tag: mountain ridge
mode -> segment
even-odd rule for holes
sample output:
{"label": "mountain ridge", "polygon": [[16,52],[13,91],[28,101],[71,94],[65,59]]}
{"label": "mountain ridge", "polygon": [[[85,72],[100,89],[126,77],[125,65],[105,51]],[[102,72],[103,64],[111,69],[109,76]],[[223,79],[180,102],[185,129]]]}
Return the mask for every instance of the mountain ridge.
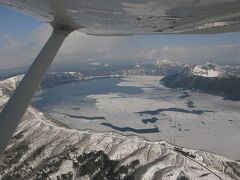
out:
{"label": "mountain ridge", "polygon": [[[226,99],[234,100],[235,101],[239,101],[240,99],[239,88],[240,90],[240,77],[234,76],[230,74],[229,74],[224,70],[214,65],[213,67],[212,65],[202,66],[191,65],[183,70],[182,72],[177,73],[165,76],[161,81],[161,83],[167,87],[172,88],[182,88],[188,90],[188,89],[192,90],[196,90],[207,93],[224,97]],[[211,75],[207,74],[210,72]]]}

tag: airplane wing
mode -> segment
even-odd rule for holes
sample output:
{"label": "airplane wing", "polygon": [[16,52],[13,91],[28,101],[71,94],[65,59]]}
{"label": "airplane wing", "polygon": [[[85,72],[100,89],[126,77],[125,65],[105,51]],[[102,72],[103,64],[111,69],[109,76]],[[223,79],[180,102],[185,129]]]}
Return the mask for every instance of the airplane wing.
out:
{"label": "airplane wing", "polygon": [[2,110],[0,116],[0,155],[3,153],[23,115],[31,99],[39,85],[42,79],[64,40],[72,31],[79,30],[89,35],[110,36],[119,36],[139,34],[175,34],[218,33],[240,31],[240,0],[0,0],[0,5],[8,7],[33,16],[51,24],[53,28],[52,34],[47,42],[36,58],[13,94]]}
{"label": "airplane wing", "polygon": [[240,29],[240,0],[100,0],[102,1],[96,0],[0,0],[0,4],[34,16],[46,22],[63,24],[70,27],[73,27],[87,34],[98,35],[122,35],[145,34],[177,34],[181,33],[188,34],[200,34],[217,33],[239,31]]}

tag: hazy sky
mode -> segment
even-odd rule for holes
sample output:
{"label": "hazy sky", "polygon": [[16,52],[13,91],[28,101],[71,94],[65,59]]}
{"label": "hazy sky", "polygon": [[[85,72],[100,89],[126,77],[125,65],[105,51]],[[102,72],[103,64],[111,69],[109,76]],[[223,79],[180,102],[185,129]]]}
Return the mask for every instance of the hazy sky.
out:
{"label": "hazy sky", "polygon": [[[107,60],[122,62],[131,62],[129,61],[140,62],[145,61],[154,62],[158,59],[166,59],[175,61],[199,64],[210,62],[229,64],[240,64],[240,33],[231,33],[212,35],[165,35],[143,36],[119,37],[102,37],[88,36],[80,32],[73,32],[66,40],[60,50],[54,62],[57,63],[74,63],[87,61],[92,62]],[[31,64],[31,63],[46,41],[51,33],[51,27],[48,25],[33,18],[5,8],[0,7],[0,21],[1,25],[0,32],[0,69],[11,68]]]}

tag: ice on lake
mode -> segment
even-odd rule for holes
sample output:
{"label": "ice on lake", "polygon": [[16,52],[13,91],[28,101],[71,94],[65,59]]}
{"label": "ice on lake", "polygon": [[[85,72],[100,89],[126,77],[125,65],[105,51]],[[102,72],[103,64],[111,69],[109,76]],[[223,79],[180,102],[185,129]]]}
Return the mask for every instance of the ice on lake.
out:
{"label": "ice on lake", "polygon": [[239,148],[240,150],[240,111],[240,102],[225,100],[220,97],[202,93],[192,92],[187,93],[182,90],[175,90],[166,88],[159,83],[162,77],[150,76],[128,76],[121,78],[103,78],[57,86],[53,88],[43,90],[39,92],[33,101],[33,105],[73,128],[84,129],[93,129],[99,131],[117,131],[126,134],[137,134],[151,140],[165,140],[173,144],[186,147],[205,150],[226,156],[233,159],[240,159]]}

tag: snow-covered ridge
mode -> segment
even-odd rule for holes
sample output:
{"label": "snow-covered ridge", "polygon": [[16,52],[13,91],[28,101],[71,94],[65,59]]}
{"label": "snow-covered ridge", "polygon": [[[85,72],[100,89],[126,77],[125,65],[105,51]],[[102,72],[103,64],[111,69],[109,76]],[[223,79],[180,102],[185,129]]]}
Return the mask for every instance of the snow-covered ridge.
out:
{"label": "snow-covered ridge", "polygon": [[47,78],[50,76],[59,76],[57,77],[66,76],[75,77],[81,79],[83,76],[83,74],[79,72],[51,72],[47,74],[46,77]]}
{"label": "snow-covered ridge", "polygon": [[196,76],[211,77],[222,77],[226,76],[226,71],[224,69],[219,66],[215,64],[208,63],[205,65],[192,65],[191,70],[192,74]]}
{"label": "snow-covered ridge", "polygon": [[8,95],[14,91],[21,80],[23,76],[24,75],[20,75],[16,76],[9,78],[5,80],[0,81],[0,97],[6,95]]}
{"label": "snow-covered ridge", "polygon": [[[42,88],[44,88],[55,85],[56,84],[63,83],[69,81],[76,81],[85,79],[89,79],[89,78],[84,76],[82,73],[78,72],[50,72],[52,73],[48,73],[44,78],[40,86]],[[8,95],[12,93],[16,88],[19,83],[22,79],[24,75],[18,75],[13,77],[0,81],[0,97],[4,95]]]}
{"label": "snow-covered ridge", "polygon": [[53,83],[62,81],[75,80],[79,80],[84,79],[84,75],[82,73],[78,72],[50,72],[52,73],[48,73],[44,78],[42,82],[42,86],[43,85],[50,82]]}

